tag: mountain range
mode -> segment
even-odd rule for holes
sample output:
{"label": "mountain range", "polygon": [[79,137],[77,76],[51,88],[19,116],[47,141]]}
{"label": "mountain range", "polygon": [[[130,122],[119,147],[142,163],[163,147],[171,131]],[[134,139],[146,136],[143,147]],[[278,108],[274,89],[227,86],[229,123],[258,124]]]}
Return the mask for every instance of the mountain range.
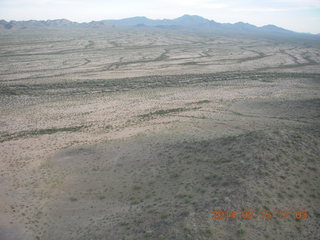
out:
{"label": "mountain range", "polygon": [[212,20],[209,20],[200,16],[192,15],[184,15],[175,19],[169,19],[155,20],[144,17],[135,17],[116,20],[107,20],[95,21],[84,23],[73,22],[65,19],[49,20],[10,21],[0,20],[0,31],[6,31],[23,29],[46,28],[68,28],[72,27],[89,28],[121,28],[125,27],[154,28],[178,29],[209,32],[231,34],[238,33],[238,34],[273,35],[282,36],[280,35],[293,36],[311,36],[319,39],[319,34],[299,33],[278,27],[274,25],[267,25],[260,27],[247,23],[240,22],[232,24],[228,23],[219,23]]}
{"label": "mountain range", "polygon": [[243,31],[254,30],[258,31],[261,30],[277,32],[283,31],[284,32],[293,32],[288,30],[278,27],[274,25],[267,25],[262,27],[258,27],[254,25],[246,23],[240,22],[234,24],[226,23],[220,23],[195,15],[184,15],[178,18],[174,19],[153,20],[145,17],[135,17],[117,20],[102,20],[101,22],[115,25],[130,26],[141,26],[139,27],[146,26],[168,28],[188,28],[200,30],[232,30]]}

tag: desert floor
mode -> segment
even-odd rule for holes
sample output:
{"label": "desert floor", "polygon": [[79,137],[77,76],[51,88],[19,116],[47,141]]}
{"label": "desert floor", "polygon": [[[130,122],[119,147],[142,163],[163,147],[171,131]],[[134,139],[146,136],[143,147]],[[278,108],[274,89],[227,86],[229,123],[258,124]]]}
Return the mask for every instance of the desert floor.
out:
{"label": "desert floor", "polygon": [[[320,239],[320,193],[319,182],[320,160],[320,49],[301,44],[259,39],[235,38],[193,33],[146,29],[126,30],[111,29],[103,30],[90,30],[0,33],[0,240],[59,239],[63,240],[80,239],[164,239],[231,239]],[[237,211],[239,218],[211,219],[213,210]],[[241,219],[241,211],[254,211],[256,219]],[[296,211],[308,211],[308,219],[296,219]],[[261,219],[261,211],[272,211],[272,219]],[[280,218],[279,211],[290,211],[289,218]]]}

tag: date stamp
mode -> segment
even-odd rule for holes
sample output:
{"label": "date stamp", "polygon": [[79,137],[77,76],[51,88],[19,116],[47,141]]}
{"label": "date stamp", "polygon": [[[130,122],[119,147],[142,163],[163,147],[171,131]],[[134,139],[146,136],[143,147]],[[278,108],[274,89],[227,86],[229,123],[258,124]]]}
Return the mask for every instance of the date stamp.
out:
{"label": "date stamp", "polygon": [[309,218],[309,212],[304,210],[292,211],[288,210],[270,211],[271,210],[254,211],[250,210],[236,211],[235,210],[231,211],[216,210],[211,212],[211,219],[216,220],[238,219],[244,219],[248,220],[259,219],[264,219],[269,220],[273,218],[288,219],[304,220]]}

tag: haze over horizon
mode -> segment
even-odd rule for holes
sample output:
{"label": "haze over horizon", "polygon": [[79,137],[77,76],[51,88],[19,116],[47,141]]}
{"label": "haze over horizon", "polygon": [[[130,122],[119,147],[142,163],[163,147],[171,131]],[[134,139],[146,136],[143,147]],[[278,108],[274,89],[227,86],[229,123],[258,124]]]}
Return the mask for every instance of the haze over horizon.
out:
{"label": "haze over horizon", "polygon": [[85,22],[108,19],[119,19],[138,16],[144,16],[153,19],[171,19],[179,17],[185,14],[198,15],[208,19],[223,23],[245,22],[259,26],[273,24],[286,29],[299,32],[320,33],[320,1],[316,0],[263,0],[259,1],[249,0],[170,0],[158,0],[150,1],[142,0],[133,2],[128,0],[93,0],[89,2],[82,0],[2,0],[0,3],[0,18],[7,20],[38,20],[59,19],[64,18],[72,21],[81,22]]}

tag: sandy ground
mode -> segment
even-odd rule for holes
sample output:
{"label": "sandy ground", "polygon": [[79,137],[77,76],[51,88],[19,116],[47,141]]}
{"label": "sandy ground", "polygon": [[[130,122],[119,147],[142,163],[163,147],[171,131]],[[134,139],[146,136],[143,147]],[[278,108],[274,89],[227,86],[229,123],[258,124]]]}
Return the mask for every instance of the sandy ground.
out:
{"label": "sandy ground", "polygon": [[[169,31],[117,31],[97,32],[52,32],[32,34],[20,33],[1,35],[0,60],[0,110],[0,183],[0,239],[275,239],[319,239],[319,233],[319,133],[319,76],[320,50],[295,44],[180,33]],[[270,210],[310,211],[308,220],[280,219],[275,217],[267,223],[263,220],[212,221],[210,212],[214,210]]]}

